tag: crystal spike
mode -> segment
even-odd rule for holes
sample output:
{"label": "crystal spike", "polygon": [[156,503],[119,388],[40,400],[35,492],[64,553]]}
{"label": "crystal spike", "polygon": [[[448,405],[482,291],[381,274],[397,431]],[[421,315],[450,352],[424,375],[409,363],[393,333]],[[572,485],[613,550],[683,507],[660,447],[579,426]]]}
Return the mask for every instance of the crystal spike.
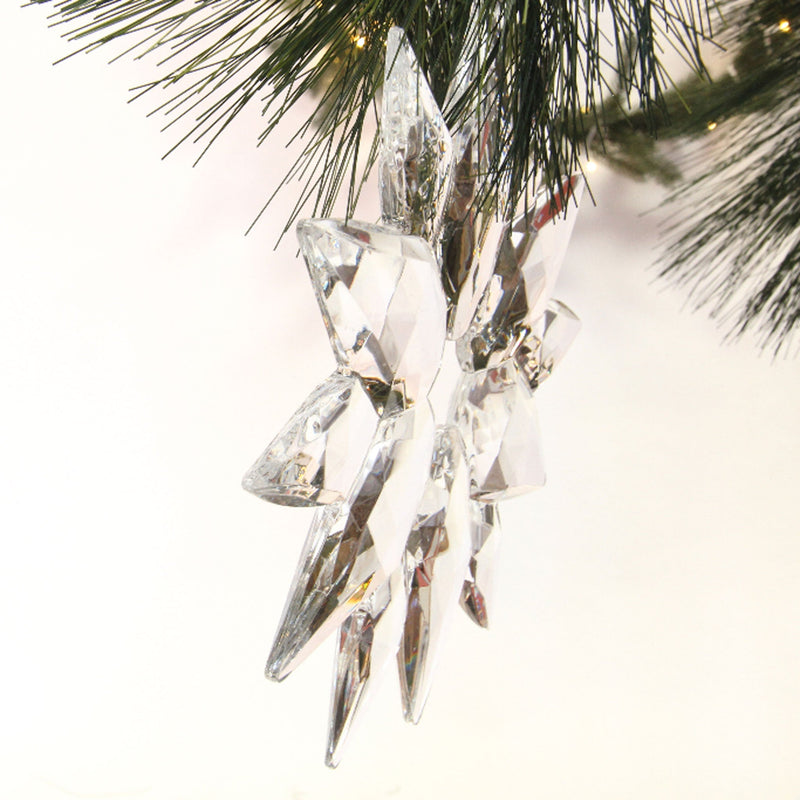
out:
{"label": "crystal spike", "polygon": [[455,163],[453,186],[443,230],[441,252],[443,285],[451,304],[448,325],[448,338],[457,339],[464,334],[492,271],[494,254],[507,227],[505,220],[506,209],[501,196],[475,206],[478,199],[485,200],[485,182],[496,148],[498,99],[495,76],[484,72],[485,53],[466,52],[456,70],[456,81],[448,95],[448,106],[462,97],[470,81],[481,70],[480,81],[483,87],[483,93],[472,112],[458,129],[453,132]]}
{"label": "crystal spike", "polygon": [[369,696],[374,690],[389,664],[394,662],[403,625],[403,582],[400,570],[396,570],[388,581],[382,583],[369,599],[361,602],[339,628],[336,644],[336,655],[325,764],[333,768],[338,765],[347,739],[353,728],[353,724],[365,707]]}
{"label": "crystal spike", "polygon": [[405,623],[400,647],[397,654],[405,720],[415,723],[419,721],[429,692],[439,645],[452,611],[456,607],[471,552],[468,473],[461,436],[452,428],[438,428],[430,474],[406,546],[404,561],[406,600]]}
{"label": "crystal spike", "polygon": [[330,633],[399,566],[407,534],[413,522],[416,505],[423,490],[433,445],[434,427],[430,405],[424,402],[403,411],[386,413],[382,419],[359,475],[345,502],[333,504],[318,511],[310,529],[266,668],[267,677],[281,681]]}
{"label": "crystal spike", "polygon": [[[565,258],[577,217],[586,182],[581,175],[576,174],[564,180],[559,191],[553,196],[546,190],[539,191],[528,214],[517,217],[512,226],[512,238],[520,268],[524,270],[541,269],[544,275],[545,286],[536,303],[530,305],[529,320],[535,320],[542,314],[551,295]],[[540,263],[542,267],[533,267]]]}
{"label": "crystal spike", "polygon": [[495,503],[484,503],[477,501],[471,501],[471,534],[472,554],[469,561],[467,576],[463,582],[460,600],[460,604],[469,617],[480,627],[485,628],[489,627],[489,611],[492,606],[495,564],[500,535],[500,526],[499,511]]}
{"label": "crystal spike", "polygon": [[580,197],[583,186],[582,178],[575,176],[565,181],[560,194],[554,200],[546,190],[538,194],[531,212],[517,219],[500,241],[493,257],[493,271],[485,285],[466,331],[457,341],[457,355],[464,370],[477,370],[496,365],[511,356],[518,345],[543,312],[561,267],[576,216],[575,211],[564,216],[564,204]]}
{"label": "crystal spike", "polygon": [[385,224],[395,226],[404,232],[420,235],[433,243],[437,239],[450,191],[453,171],[453,149],[452,140],[441,112],[402,29],[393,26],[388,33],[380,137],[379,174],[382,219]]}

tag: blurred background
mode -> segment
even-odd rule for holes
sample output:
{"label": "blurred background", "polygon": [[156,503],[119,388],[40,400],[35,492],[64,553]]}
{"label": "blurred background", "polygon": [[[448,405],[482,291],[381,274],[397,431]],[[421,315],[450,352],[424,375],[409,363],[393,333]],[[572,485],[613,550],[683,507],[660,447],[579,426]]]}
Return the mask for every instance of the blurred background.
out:
{"label": "blurred background", "polygon": [[[274,247],[294,197],[291,188],[245,238],[244,233],[293,158],[282,147],[303,114],[257,150],[258,110],[244,113],[194,170],[191,146],[160,160],[176,139],[161,133],[149,99],[126,105],[127,89],[148,79],[139,64],[106,65],[102,52],[50,66],[68,51],[38,9],[2,8],[4,105],[0,153],[0,544],[0,795],[16,800],[62,798],[247,799],[485,797],[604,798],[797,798],[800,794],[800,529],[796,517],[800,436],[798,363],[761,356],[752,341],[723,345],[714,322],[683,310],[683,293],[654,280],[662,190],[599,169],[590,176],[597,206],[585,197],[556,294],[583,318],[584,329],[555,376],[537,394],[548,472],[546,489],[505,504],[497,602],[489,633],[456,616],[423,721],[415,729],[403,722],[393,676],[384,682],[335,773],[322,766],[333,651],[325,645],[280,686],[265,681],[262,670],[311,514],[266,504],[240,490],[240,477],[313,387],[335,367],[293,234]],[[362,200],[363,219],[378,216],[374,187]]]}

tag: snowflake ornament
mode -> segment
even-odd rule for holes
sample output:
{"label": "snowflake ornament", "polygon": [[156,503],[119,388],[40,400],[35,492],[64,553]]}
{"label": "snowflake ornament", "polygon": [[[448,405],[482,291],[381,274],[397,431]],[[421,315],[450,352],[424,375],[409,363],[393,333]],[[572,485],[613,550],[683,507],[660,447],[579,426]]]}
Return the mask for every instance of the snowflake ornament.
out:
{"label": "snowflake ornament", "polygon": [[[580,176],[567,180],[557,201],[542,192],[528,214],[509,222],[498,209],[491,215],[472,210],[478,176],[485,166],[492,127],[490,96],[481,114],[451,135],[401,28],[392,28],[388,37],[381,128],[380,178],[382,223],[312,219],[299,222],[297,234],[338,366],[311,394],[244,477],[243,488],[273,503],[317,507],[266,666],[267,677],[282,680],[330,634],[336,635],[336,664],[325,763],[336,767],[354,717],[379,674],[393,662],[398,670],[405,719],[418,723],[427,698],[441,634],[459,603],[476,624],[486,628],[491,610],[492,564],[499,536],[498,502],[545,484],[533,392],[563,356],[581,323],[565,305],[549,299],[576,216],[565,217],[560,203],[579,200],[583,185]],[[448,337],[453,340],[462,372],[443,425],[437,425],[428,399]]]}

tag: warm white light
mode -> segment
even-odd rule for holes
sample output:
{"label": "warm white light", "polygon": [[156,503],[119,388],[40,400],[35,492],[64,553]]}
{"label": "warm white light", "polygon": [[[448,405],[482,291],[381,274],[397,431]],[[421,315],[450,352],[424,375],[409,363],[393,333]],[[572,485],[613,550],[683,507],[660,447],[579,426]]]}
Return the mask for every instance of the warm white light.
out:
{"label": "warm white light", "polygon": [[779,23],[778,22],[778,27],[780,31],[786,33],[791,32],[791,25],[789,19],[781,19]]}
{"label": "warm white light", "polygon": [[585,168],[586,166],[586,171],[590,172],[594,172],[596,171],[598,167],[597,163],[591,160],[586,163]]}
{"label": "warm white light", "polygon": [[707,130],[712,131],[717,127],[717,123],[714,121],[709,121],[707,124]]}
{"label": "warm white light", "polygon": [[366,41],[366,37],[362,35],[354,36],[352,40],[356,48],[361,49],[365,47]]}

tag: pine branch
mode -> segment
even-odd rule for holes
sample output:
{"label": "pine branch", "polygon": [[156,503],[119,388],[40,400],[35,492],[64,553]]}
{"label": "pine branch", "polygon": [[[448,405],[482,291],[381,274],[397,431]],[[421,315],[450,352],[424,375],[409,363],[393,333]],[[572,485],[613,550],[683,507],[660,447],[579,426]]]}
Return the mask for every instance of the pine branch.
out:
{"label": "pine branch", "polygon": [[797,176],[800,172],[800,57],[794,25],[800,24],[800,1],[778,2],[767,0],[745,3],[734,0],[725,9],[732,23],[727,36],[735,53],[735,74],[724,81],[724,91],[715,93],[684,132],[723,134],[711,159],[706,156],[688,167],[694,178],[676,192],[669,201],[674,208],[692,207],[692,215],[679,215],[667,233],[670,243],[664,257],[662,275],[689,289],[693,305],[706,308],[725,324],[733,338],[754,329],[764,349],[771,349],[774,355],[789,347],[800,323],[800,189]]}
{"label": "pine branch", "polygon": [[[593,157],[605,160],[616,169],[638,179],[653,178],[666,185],[679,185],[667,202],[674,209],[660,275],[689,290],[690,301],[723,322],[732,338],[755,328],[765,349],[771,348],[775,354],[788,347],[800,323],[800,188],[797,181],[800,165],[800,54],[795,30],[800,24],[799,0],[726,0],[721,9],[729,24],[716,37],[734,55],[732,71],[712,81],[697,73],[662,95],[662,102],[654,114],[660,139],[685,141],[707,137],[682,158],[667,154],[652,135],[653,120],[640,111],[629,113],[613,94],[604,103],[596,123],[600,135],[592,146]],[[583,130],[591,127],[588,112],[580,125],[565,128],[564,137],[583,143]]]}
{"label": "pine branch", "polygon": [[[308,201],[313,202],[313,215],[327,215],[346,184],[349,214],[373,158],[367,158],[367,169],[359,170],[358,159],[368,114],[382,83],[385,35],[392,24],[404,27],[440,106],[460,63],[471,62],[475,78],[447,109],[448,123],[454,127],[480,102],[488,75],[496,75],[500,83],[495,148],[487,176],[491,194],[510,198],[512,209],[524,201],[532,180],[543,177],[553,191],[577,168],[588,125],[603,113],[597,98],[617,83],[620,96],[639,107],[648,130],[655,130],[666,113],[664,88],[670,84],[659,57],[663,47],[676,47],[699,72],[704,71],[698,48],[711,32],[705,8],[672,0],[609,0],[605,5],[613,22],[605,35],[600,28],[601,0],[395,0],[207,0],[198,4],[182,0],[55,0],[53,17],[82,51],[116,44],[126,56],[155,58],[161,75],[138,89],[137,96],[152,94],[159,87],[170,94],[158,108],[169,120],[167,127],[184,125],[178,144],[191,140],[207,148],[250,102],[260,103],[267,122],[258,141],[267,139],[285,113],[306,93],[322,91],[317,110],[299,130],[307,145],[284,181],[302,176],[306,187],[285,228],[289,228]],[[562,135],[568,125],[580,134],[570,141]]]}
{"label": "pine branch", "polygon": [[776,354],[789,343],[800,321],[800,192],[796,181],[800,170],[800,110],[796,77],[775,96],[775,106],[769,114],[753,113],[729,121],[728,141],[719,154],[688,186],[683,188],[671,199],[703,211],[677,219],[669,233],[672,241],[665,255],[666,263],[661,273],[687,288],[696,307],[709,307],[712,315],[725,321],[734,336],[754,327],[759,331],[763,348],[771,347]]}

